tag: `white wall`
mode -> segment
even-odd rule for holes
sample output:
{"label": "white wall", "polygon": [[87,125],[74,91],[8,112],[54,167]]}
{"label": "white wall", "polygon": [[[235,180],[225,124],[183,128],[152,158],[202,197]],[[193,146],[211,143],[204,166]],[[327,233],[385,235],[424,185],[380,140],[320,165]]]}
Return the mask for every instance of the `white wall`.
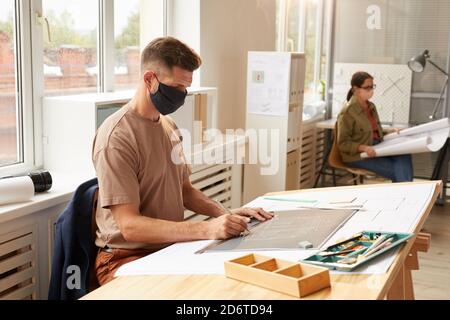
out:
{"label": "white wall", "polygon": [[175,36],[186,43],[191,47],[198,52],[200,51],[200,0],[173,0],[169,2],[168,14],[170,23],[168,33]]}
{"label": "white wall", "polygon": [[140,19],[140,40],[141,52],[145,47],[146,45],[154,39],[160,37],[164,35],[164,4],[163,0],[141,0],[140,3],[141,16]]}
{"label": "white wall", "polygon": [[[432,60],[442,67],[447,65],[449,50],[450,10],[450,2],[439,0],[336,0],[336,17],[334,27],[335,40],[333,57],[334,62],[353,63],[386,63],[405,64],[412,57],[428,49],[432,55]],[[424,73],[413,73],[413,92],[439,93],[445,77],[432,66],[427,65]],[[412,123],[426,122],[432,110],[436,99],[412,98],[410,118]],[[380,29],[371,30],[367,26],[368,19],[367,8],[373,5],[379,6],[380,12]]]}
{"label": "white wall", "polygon": [[234,128],[245,128],[246,100],[247,51],[274,51],[276,47],[276,25],[275,21],[276,13],[276,1],[270,0],[202,0],[201,5],[201,53],[204,63],[201,72],[201,86],[217,86],[219,90],[219,129]]}
{"label": "white wall", "polygon": [[171,11],[172,23],[168,33],[184,41],[199,52],[203,60],[203,65],[196,75],[194,84],[204,86],[213,86],[219,88],[219,128],[223,130],[227,128],[245,128],[247,51],[274,51],[276,43],[275,33],[276,2],[271,0],[173,0]]}
{"label": "white wall", "polygon": [[[168,21],[169,19],[167,34],[174,36],[187,44],[197,52],[200,53],[200,0],[168,0]],[[197,87],[201,86],[201,71],[197,71],[194,75],[192,86]]]}

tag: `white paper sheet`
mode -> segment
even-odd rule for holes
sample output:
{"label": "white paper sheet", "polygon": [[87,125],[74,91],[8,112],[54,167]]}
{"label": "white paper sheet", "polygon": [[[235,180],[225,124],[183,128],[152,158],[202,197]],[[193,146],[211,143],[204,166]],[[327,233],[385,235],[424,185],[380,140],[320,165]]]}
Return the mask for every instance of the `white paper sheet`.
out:
{"label": "white paper sheet", "polygon": [[[447,118],[400,131],[400,133],[390,134],[385,137],[383,142],[373,147],[376,152],[376,157],[390,156],[406,154],[412,154],[430,152],[435,152],[441,149],[446,142],[450,132],[450,120]],[[362,153],[361,158],[368,158],[367,153]]]}
{"label": "white paper sheet", "polygon": [[[315,206],[322,206],[329,203],[330,199],[357,197],[356,201],[363,204],[364,211],[359,211],[339,230],[331,237],[324,247],[362,231],[384,231],[408,233],[413,231],[421,216],[431,200],[436,183],[431,182],[422,184],[402,185],[397,184],[350,189],[340,189],[323,192],[311,192],[295,193],[288,196],[279,196],[289,199],[304,199],[315,200]],[[124,265],[116,271],[116,276],[172,274],[224,274],[223,262],[247,254],[249,252],[229,252],[196,254],[194,253],[213,242],[208,240],[183,243],[176,244],[143,258]],[[396,250],[379,257],[352,273],[357,274],[381,274],[387,272],[395,257]],[[288,251],[260,251],[259,254],[286,260],[297,261],[312,255],[317,251],[305,250],[292,250]],[[262,207],[267,210],[276,210],[299,206],[297,202],[288,203],[283,201],[266,200],[262,196],[247,204],[246,207]],[[335,273],[341,272],[331,271]]]}
{"label": "white paper sheet", "polygon": [[280,52],[265,53],[249,52],[248,57],[248,78],[247,103],[248,113],[276,116],[284,116],[288,114],[288,109],[287,104],[289,100],[289,84],[291,55],[288,53],[278,53]]}

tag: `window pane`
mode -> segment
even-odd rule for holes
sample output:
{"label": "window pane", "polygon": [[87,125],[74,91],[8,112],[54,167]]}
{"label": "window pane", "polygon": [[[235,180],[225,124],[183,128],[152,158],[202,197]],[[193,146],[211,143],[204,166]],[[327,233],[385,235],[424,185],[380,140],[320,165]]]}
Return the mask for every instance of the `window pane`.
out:
{"label": "window pane", "polygon": [[322,20],[323,27],[322,42],[320,66],[320,87],[319,91],[320,95],[320,99],[324,101],[326,97],[325,96],[325,89],[327,78],[327,55],[329,48],[329,44],[328,46],[330,36],[329,31],[331,15],[331,10],[328,10],[327,3],[328,2],[324,1],[323,10],[323,22]]}
{"label": "window pane", "polygon": [[[414,56],[428,49],[432,57],[432,61],[445,69],[447,63],[450,23],[450,2],[441,0],[399,0],[395,1],[367,0],[337,0],[336,5],[335,38],[334,43],[334,61],[342,63],[368,63],[405,64]],[[446,77],[437,69],[428,64],[423,72],[413,74],[413,92],[429,92],[439,94]],[[412,98],[410,109],[410,123],[419,123],[428,122],[433,110],[436,99]],[[380,9],[380,14],[378,18],[373,13],[367,14],[368,7],[375,7]],[[369,21],[380,20],[370,26]]]}
{"label": "window pane", "polygon": [[296,52],[300,51],[300,45],[299,41],[300,39],[299,35],[301,30],[300,29],[300,0],[288,0],[287,3],[287,17],[286,21],[287,25],[287,34],[286,45],[287,51]]}
{"label": "window pane", "polygon": [[316,58],[316,40],[317,36],[316,32],[317,28],[317,16],[318,6],[317,1],[313,0],[306,0],[306,15],[305,38],[305,44],[306,66],[305,89],[305,102],[318,100],[316,98],[317,88],[314,77]]}
{"label": "window pane", "polygon": [[115,90],[133,88],[136,86],[140,73],[140,0],[115,0],[114,5],[115,45]]}
{"label": "window pane", "polygon": [[98,11],[98,2],[90,0],[68,0],[64,1],[56,0],[42,0],[44,16],[49,20],[51,41],[49,41],[46,28],[44,26],[44,64],[45,94],[46,96],[71,94],[97,91],[98,66],[97,61],[97,41],[99,14]]}
{"label": "window pane", "polygon": [[19,136],[17,123],[18,117],[17,109],[16,82],[16,73],[15,48],[14,41],[15,37],[14,18],[14,0],[2,0],[2,8],[0,11],[0,166],[10,165],[19,162],[18,141]]}

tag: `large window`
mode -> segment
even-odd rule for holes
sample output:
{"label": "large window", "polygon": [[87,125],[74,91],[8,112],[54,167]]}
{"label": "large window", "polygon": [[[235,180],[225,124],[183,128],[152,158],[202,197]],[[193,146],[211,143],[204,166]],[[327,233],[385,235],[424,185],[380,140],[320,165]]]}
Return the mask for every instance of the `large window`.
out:
{"label": "large window", "polygon": [[304,49],[307,62],[306,66],[305,87],[305,97],[310,98],[306,100],[318,100],[316,95],[318,92],[317,88],[319,79],[318,80],[318,75],[315,74],[316,70],[316,63],[318,63],[320,58],[317,54],[317,40],[320,36],[318,27],[319,23],[318,18],[318,1],[309,0],[305,4],[305,26]]}
{"label": "large window", "polygon": [[[305,95],[305,103],[312,103],[324,100],[324,84],[327,75],[326,70],[326,60],[328,20],[329,18],[326,14],[326,0],[277,0],[277,6],[278,10],[277,15],[277,20],[279,24],[285,24],[278,27],[277,42],[281,51],[300,52],[304,52],[306,56]],[[285,37],[285,39],[280,39],[280,37]]]}
{"label": "large window", "polygon": [[117,90],[135,87],[140,75],[140,0],[114,0],[115,52],[115,67],[114,71],[115,89]]}
{"label": "large window", "polygon": [[97,91],[99,71],[97,60],[97,44],[99,17],[98,2],[91,0],[43,0],[42,4],[44,16],[48,19],[50,32],[44,26],[43,31],[44,47],[43,45],[45,90],[45,96],[72,94]]}
{"label": "large window", "polygon": [[[165,34],[167,0],[0,0],[0,177],[14,174],[18,174],[42,167],[44,163],[42,139],[43,129],[43,105],[46,97],[110,91],[134,88],[139,80],[140,70],[140,38],[149,41],[156,37]],[[145,20],[141,21],[142,12],[146,12]],[[141,30],[142,22],[146,26]]]}
{"label": "large window", "polygon": [[287,0],[287,17],[286,21],[287,25],[287,30],[286,49],[291,52],[296,51],[302,51],[301,44],[301,38],[300,38],[302,30],[301,22],[299,18],[301,14],[302,7],[301,0]]}
{"label": "large window", "polygon": [[[334,61],[342,63],[397,64],[406,64],[412,57],[421,53],[426,49],[430,51],[433,61],[445,70],[449,59],[450,1],[434,0],[398,0],[394,1],[372,0],[337,0],[334,28],[335,30],[333,54]],[[413,73],[412,97],[410,108],[410,123],[421,123],[429,121],[429,117],[432,113],[446,76],[428,63],[423,73]],[[440,111],[437,116],[444,116]],[[382,78],[374,80],[381,82]]]}
{"label": "large window", "polygon": [[16,46],[15,17],[15,0],[2,0],[2,8],[0,11],[0,167],[13,164],[21,161],[20,124],[20,113],[17,81],[16,54],[17,50]]}

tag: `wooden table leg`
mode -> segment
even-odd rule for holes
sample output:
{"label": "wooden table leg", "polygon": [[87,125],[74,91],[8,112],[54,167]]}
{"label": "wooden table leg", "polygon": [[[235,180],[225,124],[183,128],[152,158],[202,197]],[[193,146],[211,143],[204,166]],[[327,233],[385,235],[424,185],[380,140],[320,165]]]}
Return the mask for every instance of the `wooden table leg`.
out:
{"label": "wooden table leg", "polygon": [[419,270],[418,252],[427,252],[430,246],[431,236],[430,234],[423,233],[419,233],[415,240],[414,244],[411,249],[404,263],[392,285],[392,286],[387,295],[387,300],[415,300],[412,275],[412,270]]}
{"label": "wooden table leg", "polygon": [[404,265],[399,271],[387,295],[387,299],[390,300],[405,300],[405,270]]}
{"label": "wooden table leg", "polygon": [[404,286],[405,300],[415,300],[413,284],[412,273],[410,269],[405,269],[404,272]]}

